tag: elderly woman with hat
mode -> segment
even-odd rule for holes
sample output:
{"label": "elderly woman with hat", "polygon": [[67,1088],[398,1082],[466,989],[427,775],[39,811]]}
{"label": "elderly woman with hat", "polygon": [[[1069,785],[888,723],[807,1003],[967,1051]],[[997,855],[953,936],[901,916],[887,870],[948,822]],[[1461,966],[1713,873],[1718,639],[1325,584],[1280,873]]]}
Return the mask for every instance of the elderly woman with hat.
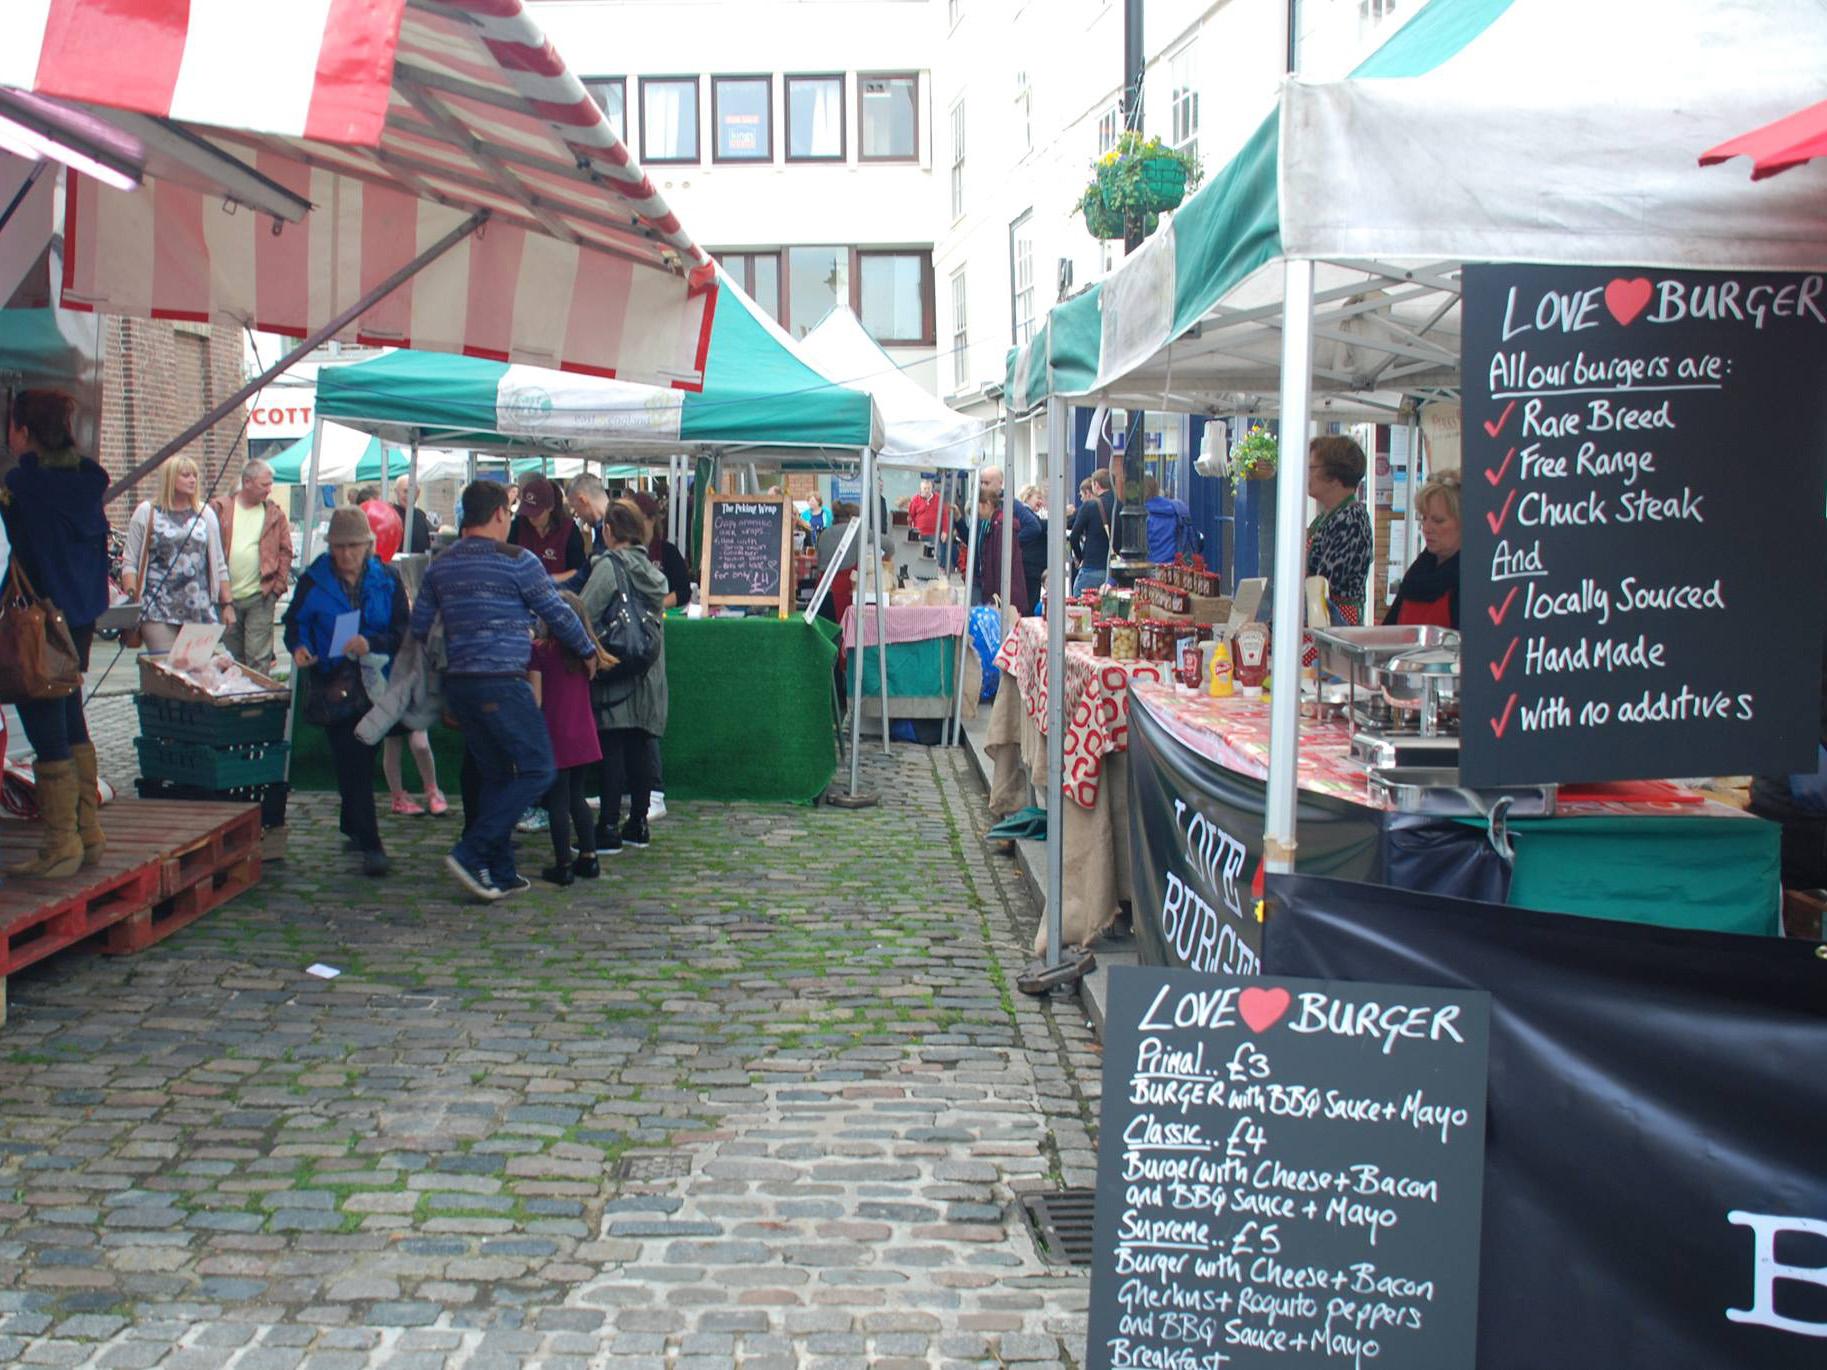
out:
{"label": "elderly woman with hat", "polygon": [[545,476],[533,476],[521,487],[519,509],[509,529],[508,544],[529,550],[539,559],[555,585],[561,589],[579,589],[587,572],[588,557],[583,536],[575,522],[564,510],[564,502],[555,483]]}
{"label": "elderly woman with hat", "polygon": [[328,530],[328,550],[317,557],[299,580],[284,620],[284,642],[306,682],[305,721],[324,728],[334,766],[341,803],[341,828],[350,849],[360,854],[365,875],[386,876],[390,867],[380,839],[375,803],[374,766],[376,747],[358,739],[355,727],[371,706],[362,658],[395,655],[410,621],[407,595],[397,575],[373,555],[374,535],[364,511],[347,506],[333,511]]}

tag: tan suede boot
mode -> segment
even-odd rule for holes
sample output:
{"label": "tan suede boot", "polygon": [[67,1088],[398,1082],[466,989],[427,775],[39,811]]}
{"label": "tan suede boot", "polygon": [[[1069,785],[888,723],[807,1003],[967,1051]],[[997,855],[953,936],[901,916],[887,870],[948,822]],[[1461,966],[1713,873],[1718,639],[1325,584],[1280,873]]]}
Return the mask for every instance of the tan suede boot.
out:
{"label": "tan suede boot", "polygon": [[65,879],[75,875],[83,865],[84,850],[77,832],[77,780],[75,764],[71,759],[38,763],[35,767],[35,785],[39,810],[46,830],[37,857],[7,867],[7,875],[36,879]]}
{"label": "tan suede boot", "polygon": [[77,831],[84,850],[83,867],[98,863],[105,851],[106,839],[99,820],[100,799],[98,781],[99,777],[97,756],[93,743],[73,744],[71,750],[77,778]]}

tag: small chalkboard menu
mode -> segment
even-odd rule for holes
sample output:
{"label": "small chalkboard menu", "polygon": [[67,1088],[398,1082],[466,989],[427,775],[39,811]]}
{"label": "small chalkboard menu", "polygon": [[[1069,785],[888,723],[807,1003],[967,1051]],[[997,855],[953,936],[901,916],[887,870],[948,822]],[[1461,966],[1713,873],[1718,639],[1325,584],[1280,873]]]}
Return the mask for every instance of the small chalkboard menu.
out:
{"label": "small chalkboard menu", "polygon": [[703,605],[773,606],[784,618],[791,606],[795,588],[790,576],[792,537],[791,503],[783,495],[729,495],[712,493],[707,498],[705,512],[707,530],[702,542],[700,598]]}
{"label": "small chalkboard menu", "polygon": [[1088,1364],[1096,1368],[1398,1366],[1405,1370],[1466,1370],[1475,1358],[1489,1007],[1488,994],[1314,980],[1227,976],[1146,967],[1113,969],[1106,1030]]}
{"label": "small chalkboard menu", "polygon": [[1827,277],[1471,264],[1463,272],[1462,703],[1461,776],[1469,785],[1813,771],[1818,738],[1823,620],[1827,618],[1827,467]]}

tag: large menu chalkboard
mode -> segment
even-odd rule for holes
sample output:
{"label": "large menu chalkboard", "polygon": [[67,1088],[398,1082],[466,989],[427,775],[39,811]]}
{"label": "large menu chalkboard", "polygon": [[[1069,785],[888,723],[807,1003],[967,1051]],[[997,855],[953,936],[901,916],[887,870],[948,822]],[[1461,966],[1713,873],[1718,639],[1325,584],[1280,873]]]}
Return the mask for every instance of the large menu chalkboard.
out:
{"label": "large menu chalkboard", "polygon": [[791,505],[784,495],[711,495],[706,504],[706,533],[703,542],[700,600],[706,605],[773,605],[785,616],[794,590],[788,571],[791,555]]}
{"label": "large menu chalkboard", "polygon": [[1827,586],[1823,509],[1827,499],[1827,280],[1817,277],[1477,264],[1463,271],[1462,776],[1470,785],[1805,771],[1815,768]]}
{"label": "large menu chalkboard", "polygon": [[1475,1354],[1489,1000],[1486,994],[1314,980],[1234,977],[1150,968],[1113,969],[1106,1035],[1088,1363],[1092,1367],[1223,1367],[1228,1370],[1380,1364],[1410,1370],[1466,1370]]}

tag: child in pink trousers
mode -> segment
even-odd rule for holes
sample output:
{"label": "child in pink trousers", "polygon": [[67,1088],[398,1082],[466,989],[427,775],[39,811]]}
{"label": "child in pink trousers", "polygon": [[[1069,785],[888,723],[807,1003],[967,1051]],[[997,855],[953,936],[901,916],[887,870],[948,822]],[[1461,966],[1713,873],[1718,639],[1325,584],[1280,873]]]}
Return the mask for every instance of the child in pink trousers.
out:
{"label": "child in pink trousers", "polygon": [[[549,816],[555,864],[541,872],[543,880],[566,887],[577,878],[596,879],[601,871],[594,844],[594,817],[587,803],[586,782],[597,771],[602,756],[591,703],[589,682],[583,663],[555,638],[544,634],[533,645],[529,669],[538,673],[541,708],[553,751],[557,775],[543,802]],[[594,632],[580,599],[568,590],[560,595],[579,617],[594,640]],[[579,851],[573,860],[571,848],[574,833]]]}

